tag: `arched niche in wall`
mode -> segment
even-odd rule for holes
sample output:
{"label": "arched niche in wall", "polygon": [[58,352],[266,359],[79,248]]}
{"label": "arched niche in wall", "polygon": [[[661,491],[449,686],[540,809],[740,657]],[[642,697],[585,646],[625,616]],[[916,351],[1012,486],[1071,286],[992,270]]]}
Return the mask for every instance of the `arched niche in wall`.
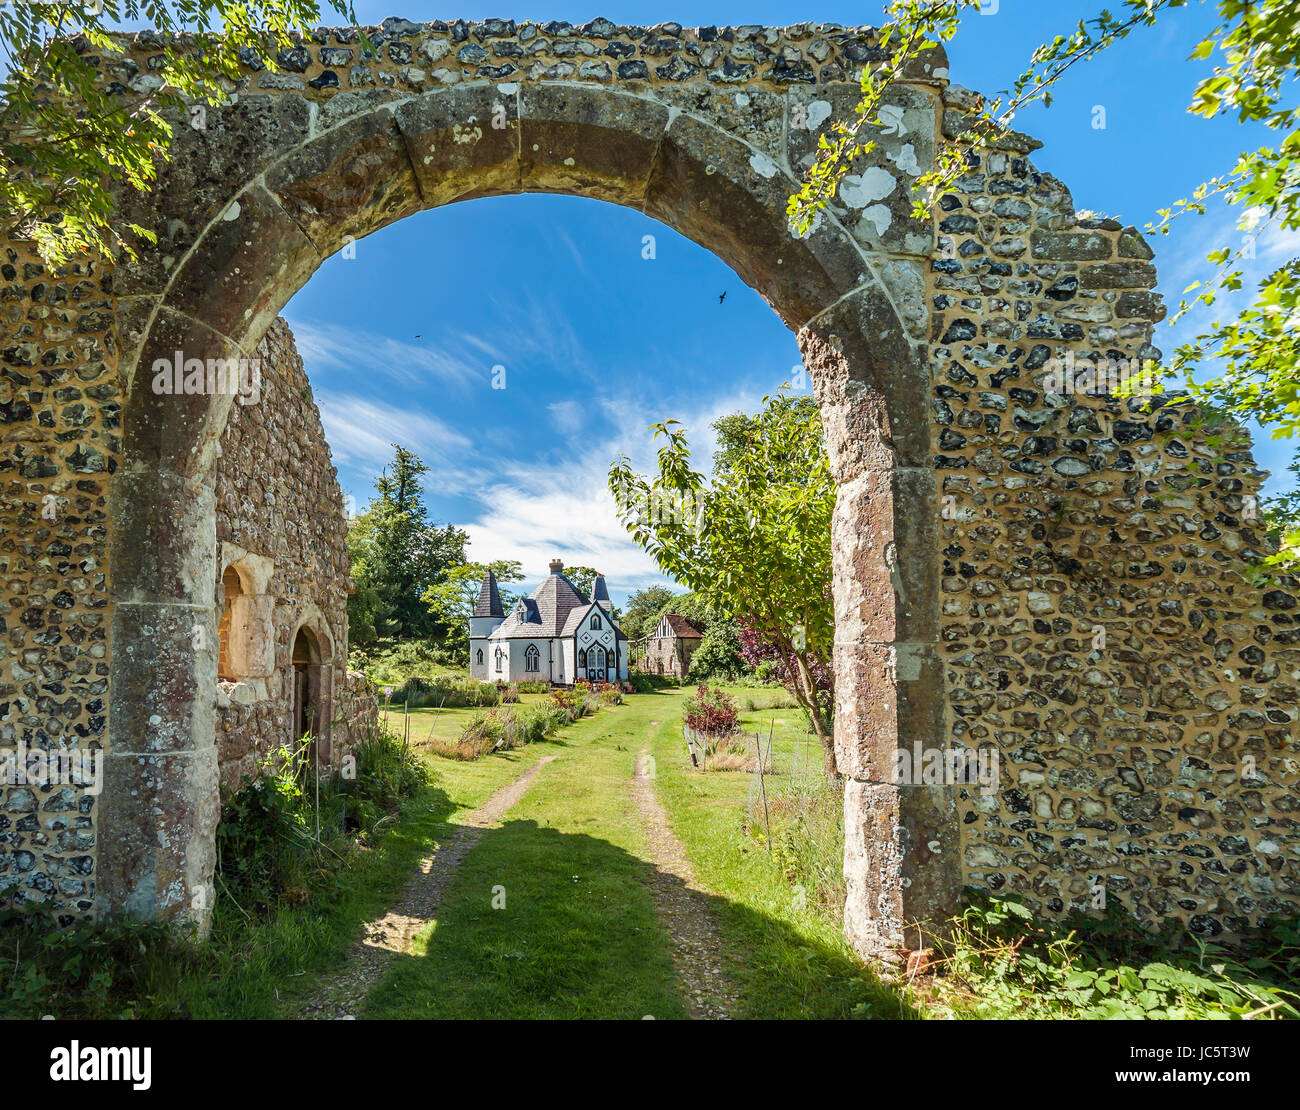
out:
{"label": "arched niche in wall", "polygon": [[275,599],[270,593],[270,582],[274,572],[274,561],[268,557],[248,552],[232,544],[222,543],[221,612],[218,626],[220,645],[218,676],[220,680],[241,683],[250,683],[258,700],[267,696],[265,682],[275,671],[275,638],[274,615]]}
{"label": "arched niche in wall", "polygon": [[290,641],[290,692],[289,741],[296,751],[305,736],[309,738],[304,755],[309,766],[313,758],[320,765],[328,765],[331,758],[331,729],[334,709],[333,672],[334,646],[328,624],[318,608],[310,603],[301,615]]}

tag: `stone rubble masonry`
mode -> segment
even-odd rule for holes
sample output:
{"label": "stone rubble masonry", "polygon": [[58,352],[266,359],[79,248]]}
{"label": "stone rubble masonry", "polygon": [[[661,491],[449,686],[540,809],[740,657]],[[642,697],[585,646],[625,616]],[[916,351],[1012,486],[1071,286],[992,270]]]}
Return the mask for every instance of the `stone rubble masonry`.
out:
{"label": "stone rubble masonry", "polygon": [[[110,528],[108,492],[121,450],[121,412],[110,280],[99,265],[72,265],[59,274],[49,274],[24,244],[8,244],[0,261],[0,558],[0,750],[78,748],[103,755],[109,702],[109,601],[107,580]],[[32,900],[50,905],[64,924],[86,917],[93,908],[99,797],[81,787],[0,783],[0,908]]]}
{"label": "stone rubble masonry", "polygon": [[216,600],[223,603],[221,579],[229,562],[237,567],[249,553],[273,561],[268,584],[272,669],[248,682],[218,682],[216,736],[222,784],[234,788],[244,775],[253,776],[269,752],[294,740],[292,651],[295,635],[304,624],[329,656],[330,694],[318,731],[323,759],[337,766],[360,730],[377,722],[377,701],[368,713],[364,679],[346,671],[347,599],[351,585],[344,501],[317,408],[288,324],[278,318],[257,348],[262,392],[257,403],[233,404],[221,440],[216,472],[216,530],[223,554],[217,561]]}
{"label": "stone rubble masonry", "polygon": [[[719,254],[796,331],[819,403],[839,493],[834,528],[838,761],[846,784],[846,935],[864,953],[916,942],[911,923],[945,917],[964,885],[1018,895],[1049,916],[1117,899],[1147,925],[1178,919],[1203,935],[1228,935],[1300,905],[1296,735],[1300,650],[1295,582],[1253,586],[1247,568],[1266,546],[1247,509],[1263,481],[1246,445],[1213,451],[1183,405],[1045,390],[1052,358],[1158,359],[1152,331],[1163,315],[1150,248],[1133,228],[1077,212],[1067,188],[1029,160],[1037,142],[1019,135],[974,159],[928,222],[911,219],[911,183],[960,132],[974,95],[950,83],[942,49],[931,51],[887,92],[875,150],[854,167],[810,238],[790,239],[783,206],[831,123],[852,113],[860,68],[882,60],[874,31],[830,25],[704,28],[390,20],[367,30],[373,50],[363,51],[356,30],[318,30],[282,54],[279,74],[247,65],[228,102],[182,122],[152,195],[123,197],[124,215],[157,231],[160,241],[114,269],[92,262],[50,275],[21,243],[0,246],[0,741],[113,743],[106,793],[91,805],[6,791],[0,802],[0,882],[11,896],[49,901],[65,911],[177,916],[212,873],[218,767],[247,760],[212,707],[217,663],[188,649],[196,620],[215,631],[213,560],[223,541],[285,561],[288,587],[316,560],[325,577],[321,616],[340,645],[343,565],[309,509],[257,501],[287,482],[323,490],[323,452],[280,423],[258,429],[298,468],[276,477],[261,458],[240,483],[215,454],[227,426],[280,418],[195,397],[153,403],[134,365],[169,350],[254,351],[285,302],[329,253],[409,213],[472,197],[534,191],[564,192],[634,206]],[[996,747],[1002,779],[996,791],[899,785],[890,776],[896,748],[916,742]],[[161,40],[147,31],[124,39],[125,56],[95,60],[123,92],[157,87]],[[278,729],[270,700],[254,735]],[[47,494],[60,506],[53,521],[40,515]]]}

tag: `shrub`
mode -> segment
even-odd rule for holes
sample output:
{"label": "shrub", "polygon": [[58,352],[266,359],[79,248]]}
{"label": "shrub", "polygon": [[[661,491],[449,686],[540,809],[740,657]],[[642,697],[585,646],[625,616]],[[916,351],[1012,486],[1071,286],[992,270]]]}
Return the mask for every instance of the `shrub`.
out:
{"label": "shrub", "polygon": [[597,684],[594,690],[595,696],[600,705],[613,705],[622,704],[623,699],[622,694],[617,685],[607,682]]}
{"label": "shrub", "polygon": [[358,842],[371,835],[385,818],[430,780],[424,761],[392,731],[377,725],[359,739],[353,752],[355,774],[348,777],[336,770],[322,776],[318,785],[301,753],[285,748],[274,750],[262,761],[257,776],[244,776],[236,790],[222,790],[222,817],[217,829],[218,885],[245,914],[270,914],[280,903],[300,904],[308,898],[307,890],[326,864],[332,865]]}
{"label": "shrub", "polygon": [[166,1012],[154,999],[159,979],[190,970],[198,952],[183,942],[171,927],[164,923],[94,922],[61,929],[55,915],[40,906],[0,911],[0,1013],[11,1019],[37,1019],[49,1014],[59,1018],[132,1020],[141,1017],[184,1017],[175,1007]]}
{"label": "shrub", "polygon": [[454,742],[430,741],[428,750],[452,759],[467,761],[476,759],[493,751],[508,750],[545,739],[559,728],[583,717],[603,704],[620,704],[623,697],[615,685],[606,683],[598,689],[554,689],[548,702],[531,706],[519,705],[503,706],[475,714],[466,724]]}
{"label": "shrub", "polygon": [[302,787],[301,763],[289,749],[284,748],[271,752],[262,763],[256,776],[243,776],[236,791],[223,790],[221,819],[217,829],[218,879],[226,891],[245,912],[266,911],[277,905],[280,895],[297,884],[307,869],[316,849],[307,817],[309,804]]}
{"label": "shrub", "polygon": [[520,689],[517,683],[506,684],[498,682],[497,686],[500,698],[502,704],[515,704],[519,702],[520,698]]}
{"label": "shrub", "polygon": [[686,699],[683,704],[683,719],[686,725],[695,731],[710,737],[727,736],[739,730],[739,716],[734,700],[720,689],[712,688],[702,683],[694,696]]}
{"label": "shrub", "polygon": [[710,625],[690,659],[687,676],[690,681],[702,682],[708,679],[733,679],[748,673],[748,667],[741,656],[737,626],[729,621],[716,621]]}
{"label": "shrub", "polygon": [[408,704],[412,708],[454,708],[495,706],[502,701],[502,692],[496,685],[460,676],[440,675],[429,679],[413,676],[392,691],[386,702],[393,707]]}
{"label": "shrub", "polygon": [[630,682],[634,690],[639,693],[651,693],[658,689],[675,688],[682,684],[674,677],[666,675],[653,675],[643,672],[633,672],[630,678]]}
{"label": "shrub", "polygon": [[399,685],[412,676],[417,676],[431,679],[441,672],[463,668],[463,659],[458,663],[453,653],[430,641],[408,640],[382,647],[362,648],[352,647],[349,653],[349,663],[352,668],[363,671],[372,682],[378,686]]}
{"label": "shrub", "polygon": [[520,693],[537,694],[543,694],[550,691],[550,683],[544,680],[527,680],[517,683],[517,687]]}

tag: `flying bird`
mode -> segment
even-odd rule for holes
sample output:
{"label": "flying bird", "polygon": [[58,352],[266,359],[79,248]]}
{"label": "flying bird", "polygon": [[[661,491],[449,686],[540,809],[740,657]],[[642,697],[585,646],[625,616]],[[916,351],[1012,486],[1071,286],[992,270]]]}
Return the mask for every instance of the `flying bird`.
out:
{"label": "flying bird", "polygon": [[726,290],[720,294],[719,299],[719,304],[722,304],[725,299],[726,295]]}

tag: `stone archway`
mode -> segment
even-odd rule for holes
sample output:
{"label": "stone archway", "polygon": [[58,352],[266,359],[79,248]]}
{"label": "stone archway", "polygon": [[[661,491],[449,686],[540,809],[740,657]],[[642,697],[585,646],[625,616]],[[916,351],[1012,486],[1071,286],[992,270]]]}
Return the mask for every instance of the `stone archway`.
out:
{"label": "stone archway", "polygon": [[[143,777],[157,808],[184,830],[165,859],[154,841],[154,820],[118,822],[106,809],[101,900],[107,910],[136,898],[141,875],[157,875],[155,916],[172,913],[183,890],[205,881],[214,812],[203,803],[214,768],[202,694],[209,664],[186,650],[187,628],[211,606],[201,556],[211,549],[206,490],[213,452],[231,397],[158,395],[148,388],[156,360],[246,358],[279,310],[325,257],[355,238],[419,210],[478,196],[530,191],[563,192],[637,207],[720,255],[797,331],[816,385],[841,491],[837,532],[854,539],[837,555],[841,764],[851,776],[866,769],[872,737],[894,735],[897,719],[938,721],[942,694],[932,671],[934,623],[920,600],[937,577],[936,538],[920,522],[936,520],[934,485],[926,464],[925,360],[918,335],[909,333],[871,254],[832,218],[806,242],[790,238],[784,207],[795,177],[769,154],[704,114],[688,113],[641,91],[557,82],[474,82],[394,99],[381,92],[342,94],[318,110],[296,97],[242,97],[225,143],[272,137],[262,161],[249,163],[229,196],[211,197],[205,225],[154,294],[127,297],[120,318],[132,334],[123,471],[114,509],[125,526],[119,550],[132,546],[131,523],[172,514],[166,549],[143,567],[123,559],[114,626],[119,645],[142,635],[141,618],[153,619],[148,635],[173,640],[166,667],[186,677],[155,693],[149,686],[154,664],[115,656],[114,681],[119,689],[140,689],[160,724],[142,734],[136,713],[114,722],[114,792]],[[905,859],[887,893],[896,923],[922,915],[904,886]],[[894,678],[895,643],[920,669]],[[762,90],[770,112],[785,114],[785,94]],[[953,883],[937,880],[942,909],[956,898]],[[903,313],[915,321],[924,308],[913,294]],[[164,751],[169,779],[161,782],[154,751]],[[954,833],[936,825],[925,830],[927,840]],[[160,213],[170,204],[165,186],[154,201]],[[737,94],[727,89],[719,98],[734,108]],[[882,575],[887,549],[899,557]],[[896,274],[908,266],[898,258],[887,261]],[[863,882],[878,861],[863,860]],[[877,803],[853,793],[853,806]]]}
{"label": "stone archway", "polygon": [[[930,222],[911,221],[909,183],[960,128],[970,95],[952,86],[939,49],[888,91],[890,122],[809,240],[790,238],[784,204],[828,120],[851,113],[860,68],[881,58],[874,31],[830,26],[704,28],[391,21],[369,32],[377,54],[361,56],[355,32],[323,30],[283,55],[284,73],[245,72],[230,104],[177,131],[175,153],[151,196],[126,198],[126,215],[160,236],[64,308],[23,245],[12,246],[5,277],[36,305],[3,352],[11,381],[30,375],[94,382],[92,431],[58,439],[37,419],[46,395],[34,387],[3,415],[24,428],[3,461],[27,483],[2,509],[6,527],[60,558],[73,545],[37,521],[30,498],[64,498],[77,508],[70,536],[112,570],[90,585],[84,672],[64,707],[69,731],[109,739],[105,787],[97,815],[93,906],[100,913],[205,920],[218,810],[212,703],[216,634],[212,466],[232,394],[154,392],[152,370],[179,361],[250,358],[279,309],[331,252],[421,209],[483,196],[534,191],[570,193],[636,207],[718,254],[796,331],[821,410],[839,495],[834,526],[838,764],[846,776],[846,933],[864,953],[912,941],[911,928],[955,909],[963,884],[1017,892],[1047,914],[1087,905],[1096,887],[1122,897],[1146,920],[1179,916],[1204,932],[1231,931],[1300,901],[1295,775],[1286,771],[1300,651],[1292,593],[1243,587],[1239,567],[1259,543],[1243,507],[1261,483],[1246,451],[1210,464],[1185,415],[1061,383],[1060,358],[1148,359],[1160,308],[1150,250],[1133,229],[1075,212],[1067,189],[1027,160],[1036,143],[1018,136],[976,158]],[[985,792],[901,785],[893,761],[908,744],[956,744],[1002,754],[1008,775]],[[49,657],[58,606],[41,564],[20,560],[9,576],[23,588],[22,705],[45,698],[31,668]],[[126,59],[99,61],[113,81],[147,81],[156,38],[125,39]],[[1098,626],[1112,637],[1108,655],[1087,648]],[[1245,755],[1263,767],[1262,781],[1235,772]]]}

